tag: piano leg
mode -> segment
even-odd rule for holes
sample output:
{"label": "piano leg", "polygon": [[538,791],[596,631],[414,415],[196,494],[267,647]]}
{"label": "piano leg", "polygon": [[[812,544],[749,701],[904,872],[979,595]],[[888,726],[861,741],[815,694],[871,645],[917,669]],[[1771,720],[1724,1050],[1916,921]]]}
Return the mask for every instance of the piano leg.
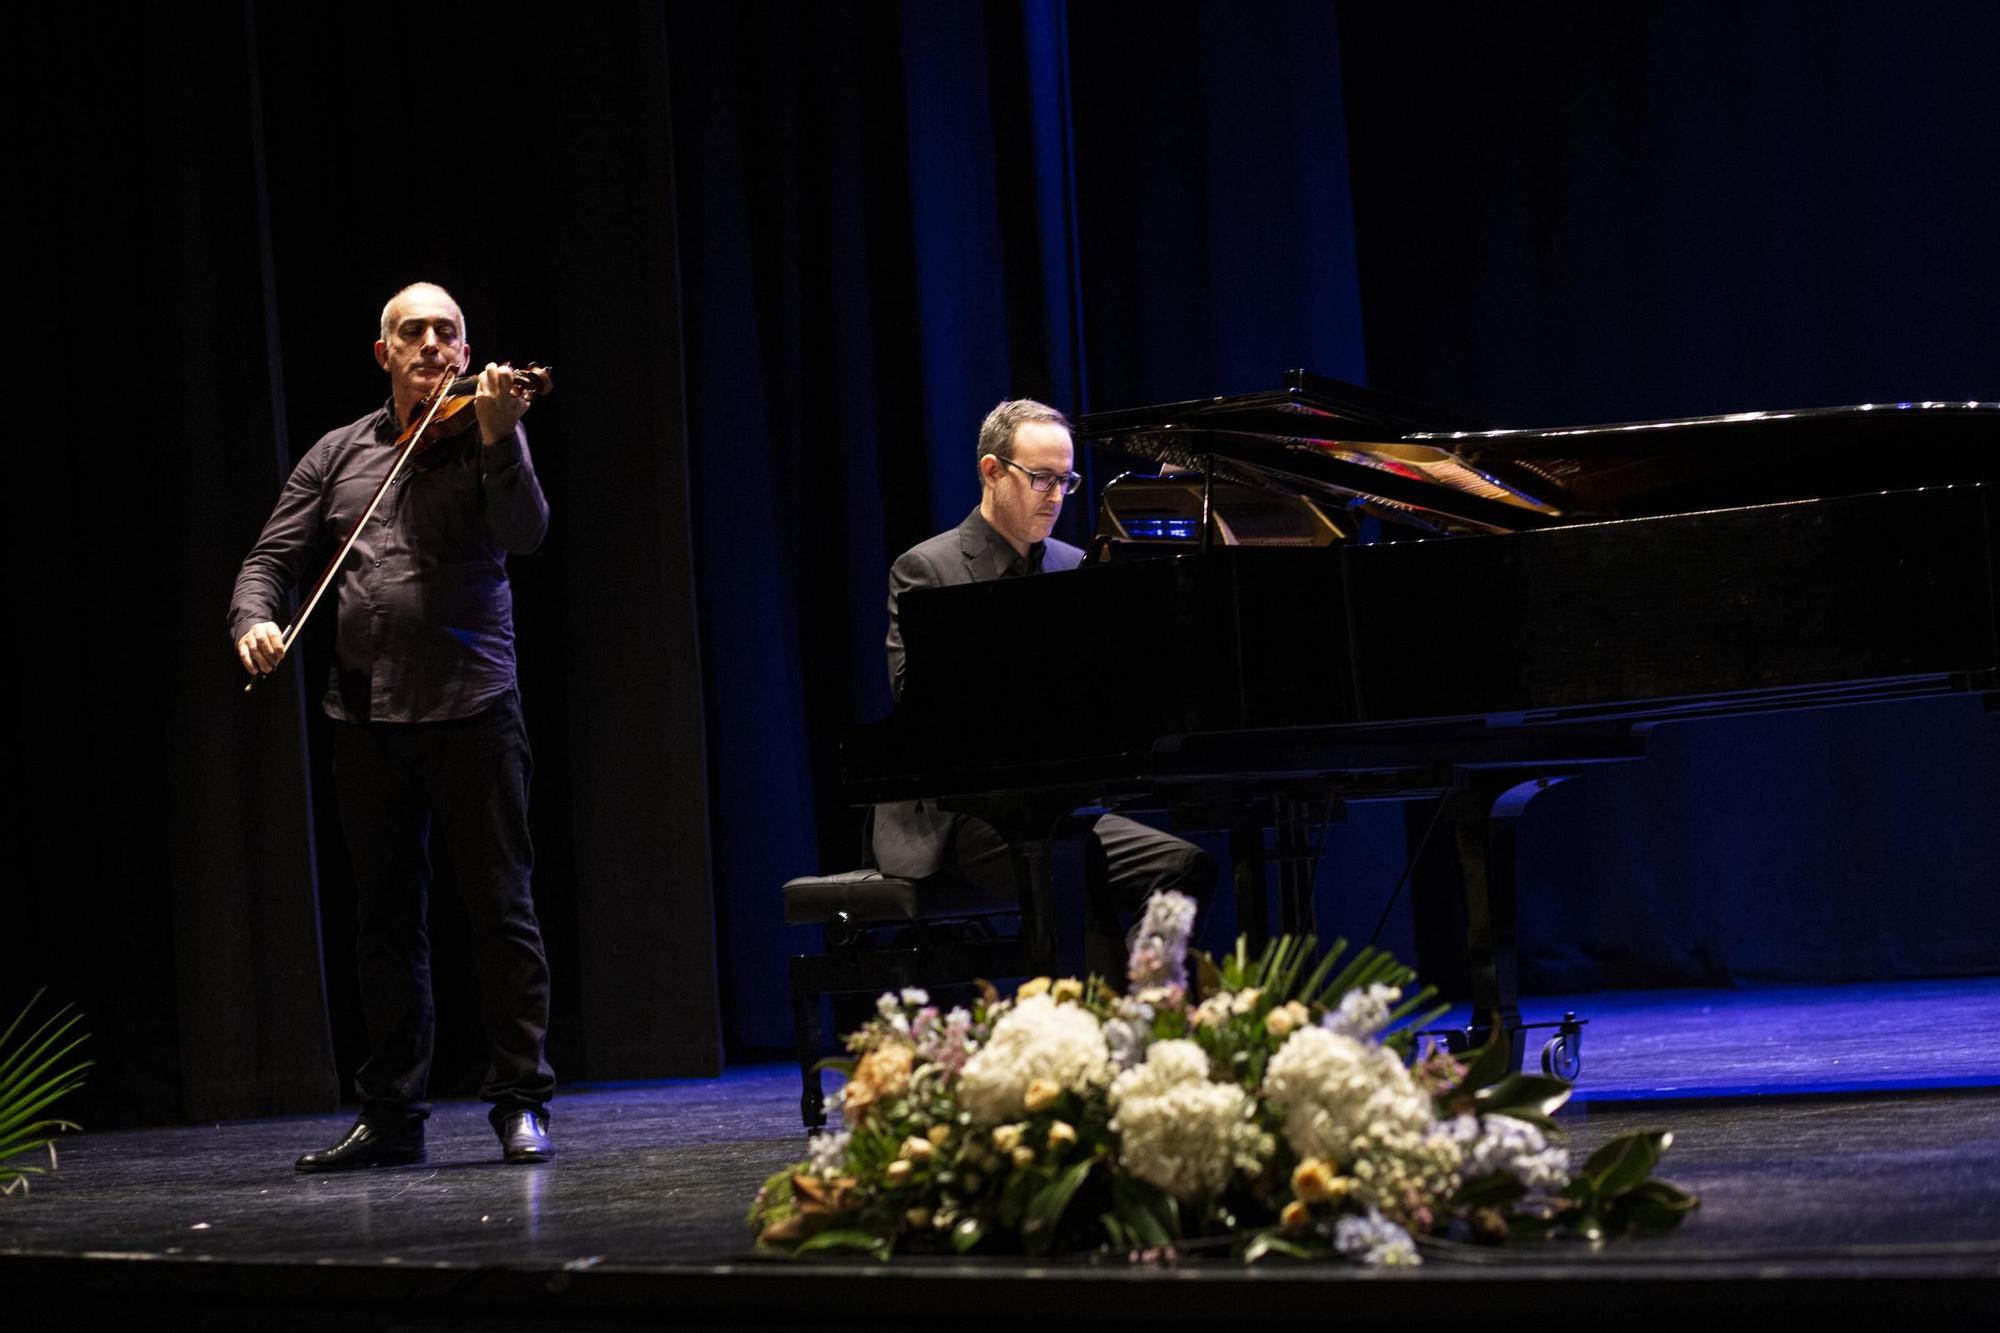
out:
{"label": "piano leg", "polygon": [[1246,937],[1250,953],[1259,955],[1271,937],[1268,903],[1262,819],[1246,816],[1230,828],[1229,846],[1238,932]]}
{"label": "piano leg", "polygon": [[1009,847],[1021,909],[1023,941],[1026,947],[1026,961],[1031,975],[1056,976],[1058,968],[1057,916],[1053,899],[1052,848],[1050,837],[1011,839]]}
{"label": "piano leg", "polygon": [[1312,854],[1309,833],[1308,801],[1295,795],[1281,795],[1275,798],[1276,850],[1279,867],[1279,928],[1282,933],[1299,936],[1317,933],[1312,891],[1316,859]]}
{"label": "piano leg", "polygon": [[1450,799],[1463,876],[1473,1018],[1469,1034],[1473,1048],[1481,1047],[1498,1032],[1508,1043],[1510,1072],[1521,1070],[1526,1044],[1519,1010],[1516,905],[1516,834],[1519,818],[1533,797],[1571,775],[1541,773],[1524,779],[1518,771],[1472,770],[1461,772],[1461,782]]}

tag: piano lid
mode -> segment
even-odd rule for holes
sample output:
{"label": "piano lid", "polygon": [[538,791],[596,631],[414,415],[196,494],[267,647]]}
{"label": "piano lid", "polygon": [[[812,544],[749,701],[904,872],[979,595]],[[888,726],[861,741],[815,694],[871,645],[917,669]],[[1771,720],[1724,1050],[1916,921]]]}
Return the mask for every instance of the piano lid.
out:
{"label": "piano lid", "polygon": [[1292,370],[1280,389],[1086,415],[1078,425],[1082,440],[1168,465],[1215,472],[1229,480],[1411,515],[1416,525],[1433,531],[1511,531],[1607,517],[1651,515],[1967,481],[2000,481],[2000,401],[1916,401],[1526,430],[1483,428],[1352,385]]}

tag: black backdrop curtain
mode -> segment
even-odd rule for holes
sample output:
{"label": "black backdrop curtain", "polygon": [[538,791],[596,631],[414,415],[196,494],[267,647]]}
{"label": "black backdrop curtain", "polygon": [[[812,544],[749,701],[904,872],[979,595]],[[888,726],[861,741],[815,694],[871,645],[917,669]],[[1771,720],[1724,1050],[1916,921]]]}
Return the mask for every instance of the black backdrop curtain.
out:
{"label": "black backdrop curtain", "polygon": [[[15,732],[32,789],[9,842],[28,940],[6,967],[8,1000],[40,981],[86,1009],[100,1063],[76,1116],[90,1125],[328,1108],[360,1060],[362,1040],[351,977],[351,893],[331,802],[323,690],[327,638],[307,636],[303,663],[246,701],[233,678],[222,618],[233,573],[292,463],[322,432],[369,411],[386,393],[369,353],[382,300],[409,280],[442,281],[464,304],[474,355],[550,362],[558,390],[527,423],[555,517],[543,550],[513,561],[524,704],[538,760],[533,805],[537,893],[556,981],[551,1060],[567,1078],[711,1073],[720,1066],[699,651],[688,512],[672,141],[664,25],[656,9],[622,6],[565,27],[458,21],[441,34],[406,7],[325,13],[249,5],[72,13],[27,29],[15,47],[35,163],[24,278],[37,371],[24,397],[75,410],[16,456],[12,544],[18,657]],[[432,912],[441,1023],[437,1092],[471,1092],[483,1071],[465,928],[447,864],[440,864]]]}
{"label": "black backdrop curtain", "polygon": [[[1719,4],[1522,6],[1346,5],[1340,11],[1370,385],[1516,427],[1865,402],[2000,398],[2000,195],[1987,165],[2000,157],[2000,99],[1979,55],[2000,40],[2000,12],[1985,4]],[[1536,801],[1521,831],[1526,982],[1545,987],[1740,981],[1798,981],[1994,971],[2000,953],[2000,717],[1943,702],[1664,728],[1647,764],[1568,783]],[[1343,834],[1377,882],[1395,873],[1364,845],[1386,825],[1365,816]]]}
{"label": "black backdrop curtain", "polygon": [[[316,702],[325,644],[308,642],[305,682],[236,698],[219,620],[231,575],[291,460],[382,394],[366,349],[380,300],[420,276],[460,296],[476,352],[554,363],[560,389],[528,422],[555,515],[548,547],[515,564],[525,700],[537,749],[537,884],[557,977],[552,1059],[566,1078],[700,1073],[786,1043],[777,883],[854,861],[858,822],[833,789],[840,728],[885,709],[883,574],[891,558],[972,505],[971,434],[994,400],[1029,393],[1075,411],[1263,387],[1296,364],[1516,425],[1921,396],[1996,398],[1992,16],[1984,6],[1419,6],[955,2],[604,6],[574,17],[455,25],[444,61],[407,10],[349,7],[333,18],[277,6],[41,16],[15,43],[28,162],[20,288],[29,421],[75,401],[16,450],[11,557],[16,771],[9,901],[27,920],[0,1001],[43,981],[89,1010],[102,1062],[80,1116],[92,1125],[325,1107],[358,1058],[345,877]],[[1912,974],[1993,968],[2000,756],[1994,720],[1927,705],[1863,720],[1781,719],[1684,731],[1648,769],[1559,788],[1525,829],[1529,945],[1544,983]],[[1329,836],[1322,914],[1365,934],[1401,862],[1402,819],[1361,808]],[[444,1093],[477,1083],[463,936],[444,866],[436,897]],[[1146,664],[1063,662],[1057,634],[1040,654],[1072,682]]]}

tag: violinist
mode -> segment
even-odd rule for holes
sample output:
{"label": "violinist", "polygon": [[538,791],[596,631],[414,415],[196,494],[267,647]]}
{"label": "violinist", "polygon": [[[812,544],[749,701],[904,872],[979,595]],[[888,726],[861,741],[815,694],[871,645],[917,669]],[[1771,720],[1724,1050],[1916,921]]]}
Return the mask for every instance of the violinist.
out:
{"label": "violinist", "polygon": [[335,644],[324,708],[335,724],[335,770],[339,812],[352,866],[358,913],[357,964],[370,1054],[357,1075],[360,1118],[338,1143],[299,1158],[297,1168],[309,1172],[422,1162],[434,1027],[426,917],[432,826],[443,836],[473,928],[490,1068],[482,1091],[507,1162],[536,1162],[553,1155],[546,1124],[555,1079],[544,1053],[549,1004],[549,973],[532,896],[527,800],[532,763],[516,682],[508,555],[534,551],[547,529],[548,509],[520,423],[529,403],[510,367],[489,364],[479,374],[470,409],[476,428],[426,444],[385,487],[408,427],[470,363],[463,314],[444,288],[420,282],[395,293],[382,310],[374,355],[390,384],[388,402],[320,439],[296,466],[234,582],[228,629],[240,666],[254,678],[276,670],[289,642],[277,625],[316,548],[361,529],[331,579],[337,598]]}

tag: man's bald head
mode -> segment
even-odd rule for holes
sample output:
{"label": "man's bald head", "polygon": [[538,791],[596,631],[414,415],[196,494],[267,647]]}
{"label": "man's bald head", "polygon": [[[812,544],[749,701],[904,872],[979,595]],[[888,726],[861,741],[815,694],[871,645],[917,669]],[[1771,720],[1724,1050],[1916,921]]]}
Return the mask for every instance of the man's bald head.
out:
{"label": "man's bald head", "polygon": [[458,304],[448,291],[435,283],[420,281],[408,285],[393,294],[382,309],[379,326],[381,341],[389,342],[396,325],[399,305],[408,296],[420,294],[440,299],[458,312],[459,338],[464,339],[464,325],[463,316]]}

